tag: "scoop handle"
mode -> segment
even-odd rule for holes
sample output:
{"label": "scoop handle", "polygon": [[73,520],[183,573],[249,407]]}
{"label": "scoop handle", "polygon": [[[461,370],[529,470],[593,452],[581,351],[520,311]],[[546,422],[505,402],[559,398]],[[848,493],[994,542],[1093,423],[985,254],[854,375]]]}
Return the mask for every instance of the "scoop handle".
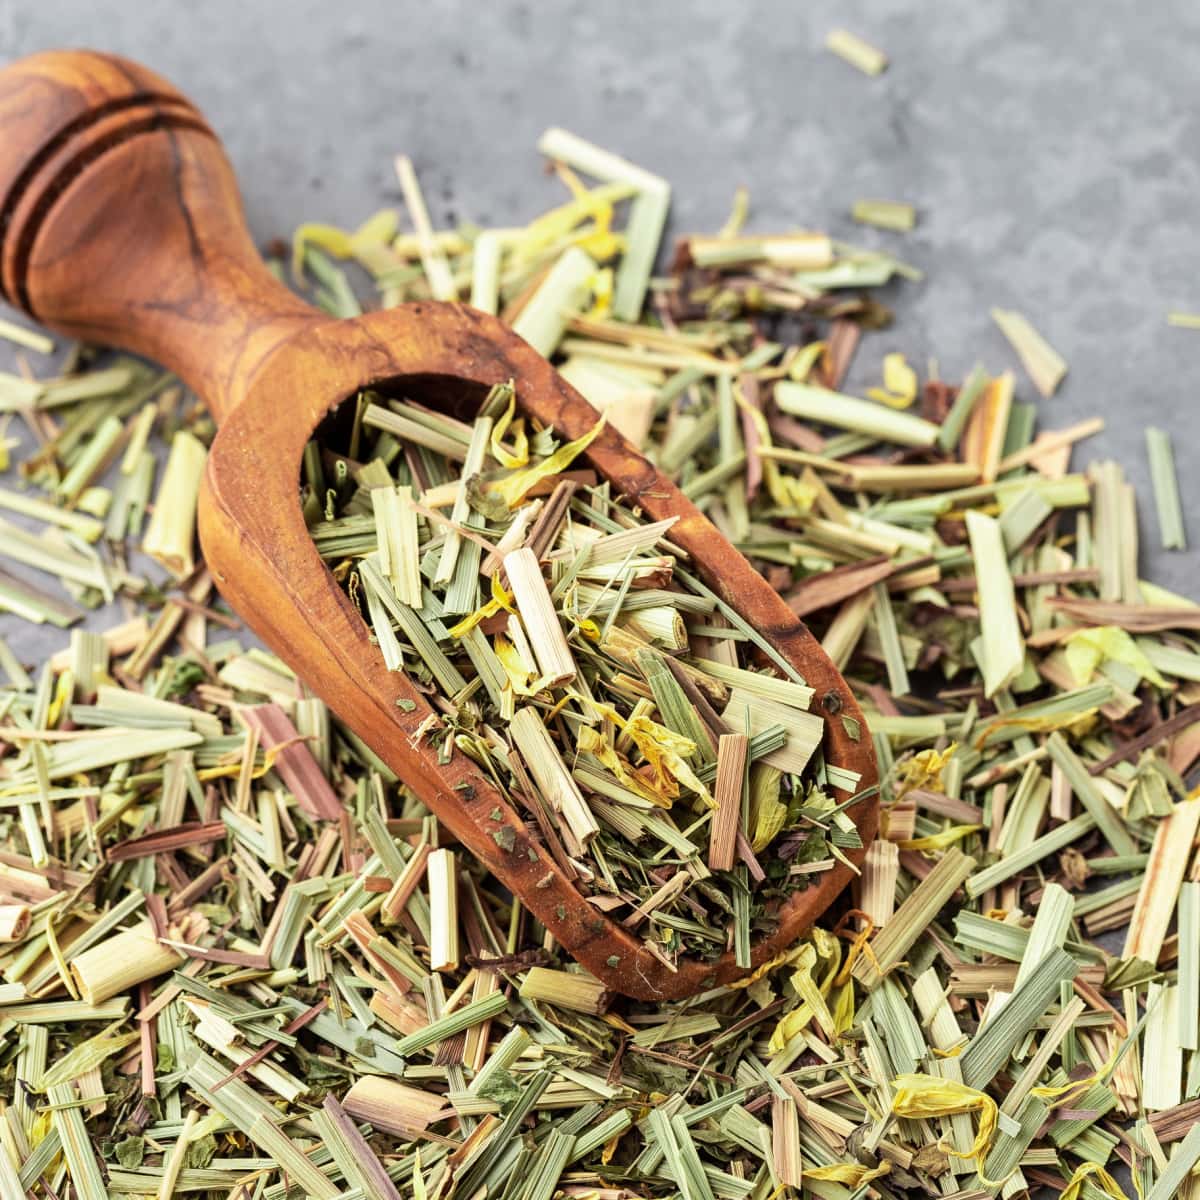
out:
{"label": "scoop handle", "polygon": [[193,104],[155,73],[126,59],[89,51],[43,52],[8,65],[0,76],[0,295],[38,321],[66,335],[137,352],[172,369],[206,400],[218,421],[239,401],[257,365],[303,326],[326,319],[281,284],[259,258],[247,229],[235,177],[221,144]]}

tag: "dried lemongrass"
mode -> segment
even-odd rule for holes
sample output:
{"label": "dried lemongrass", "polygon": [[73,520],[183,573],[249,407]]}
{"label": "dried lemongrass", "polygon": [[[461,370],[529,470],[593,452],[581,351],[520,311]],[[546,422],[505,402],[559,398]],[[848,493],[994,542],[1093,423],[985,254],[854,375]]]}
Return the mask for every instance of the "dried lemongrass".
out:
{"label": "dried lemongrass", "polygon": [[1019,312],[995,308],[991,310],[991,315],[1018,355],[1038,390],[1046,398],[1051,398],[1067,372],[1067,364]]}
{"label": "dried lemongrass", "polygon": [[825,42],[826,48],[865,74],[875,76],[880,74],[887,68],[888,60],[885,53],[870,45],[856,35],[843,29],[835,29],[828,34]]}
{"label": "dried lemongrass", "polygon": [[1016,614],[1016,600],[999,524],[993,519],[971,510],[967,515],[967,529],[976,563],[976,569],[980,587],[979,596],[983,670],[985,694],[991,696],[1008,685],[1023,667],[1025,650]]}
{"label": "dried lemongrass", "polygon": [[721,734],[717,752],[717,769],[714,797],[716,805],[709,845],[708,864],[712,870],[732,870],[735,862],[737,837],[742,820],[743,796],[747,780],[746,769],[748,737],[741,733]]}
{"label": "dried lemongrass", "polygon": [[916,213],[912,204],[878,200],[861,200],[854,203],[851,214],[853,219],[857,222],[899,232],[910,232],[916,225]]}
{"label": "dried lemongrass", "polygon": [[867,987],[877,986],[886,970],[900,960],[952,894],[969,876],[976,864],[973,858],[964,854],[956,847],[951,847],[929,874],[914,890],[895,913],[887,926],[872,943],[873,953],[868,957],[859,957],[854,966],[854,976]]}
{"label": "dried lemongrass", "polygon": [[596,821],[536,712],[531,708],[521,708],[516,711],[509,724],[509,730],[526,766],[552,810],[562,818],[564,828],[577,848],[582,849],[600,831]]}
{"label": "dried lemongrass", "polygon": [[1200,825],[1200,800],[1189,800],[1176,806],[1173,812],[1158,825],[1151,853],[1139,886],[1136,906],[1129,922],[1123,953],[1124,959],[1136,958],[1150,964],[1157,964],[1177,902]]}
{"label": "dried lemongrass", "polygon": [[938,426],[921,418],[878,404],[806,384],[784,381],[775,386],[775,400],[780,410],[790,415],[866,435],[872,439],[907,446],[930,446],[936,442],[939,432]]}
{"label": "dried lemongrass", "polygon": [[457,894],[458,884],[454,853],[446,849],[437,849],[430,854],[426,868],[430,897],[430,930],[431,968],[436,971],[452,970],[457,967],[460,955]]}
{"label": "dried lemongrass", "polygon": [[182,964],[186,956],[179,950],[158,940],[150,923],[144,921],[70,958],[69,964],[72,976],[85,1002],[94,1006]]}
{"label": "dried lemongrass", "polygon": [[371,495],[379,552],[379,570],[390,582],[399,601],[412,607],[421,608],[422,600],[416,513],[412,506],[411,488],[405,487],[372,488]]}
{"label": "dried lemongrass", "polygon": [[882,929],[893,917],[896,898],[896,888],[899,875],[899,849],[893,841],[876,839],[868,849],[864,862],[860,888],[859,907],[868,917],[876,929]]}
{"label": "dried lemongrass", "polygon": [[191,574],[195,567],[194,548],[196,510],[200,483],[206,459],[206,450],[202,443],[185,429],[174,434],[171,449],[155,500],[153,515],[142,541],[143,551],[155,558],[179,579]]}
{"label": "dried lemongrass", "polygon": [[533,967],[526,975],[521,985],[520,993],[523,999],[544,1003],[578,1012],[598,1015],[606,1010],[612,997],[602,982],[582,971],[573,972],[555,971],[540,967]]}
{"label": "dried lemongrass", "polygon": [[631,185],[636,191],[631,207],[626,233],[627,245],[616,277],[613,300],[614,313],[620,320],[635,321],[641,313],[669,205],[670,191],[667,181],[561,129],[553,128],[546,131],[539,140],[538,149],[547,156],[569,165],[606,182]]}
{"label": "dried lemongrass", "polygon": [[1186,550],[1186,538],[1173,450],[1169,435],[1160,428],[1146,427],[1146,442],[1159,525],[1161,546],[1165,549]]}
{"label": "dried lemongrass", "polygon": [[504,566],[517,606],[536,657],[545,687],[559,687],[572,681],[576,675],[576,667],[535,554],[527,546],[505,555]]}

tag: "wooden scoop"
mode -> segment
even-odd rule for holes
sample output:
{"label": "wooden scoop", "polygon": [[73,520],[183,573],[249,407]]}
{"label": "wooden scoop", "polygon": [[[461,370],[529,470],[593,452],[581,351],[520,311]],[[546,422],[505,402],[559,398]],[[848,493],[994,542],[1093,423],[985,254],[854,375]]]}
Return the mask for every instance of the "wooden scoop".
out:
{"label": "wooden scoop", "polygon": [[[289,292],[260,262],[245,226],[235,179],[220,143],[196,109],[167,82],[138,64],[94,52],[39,53],[0,72],[0,290],[12,304],[67,336],[130,350],[169,367],[202,396],[220,427],[209,457],[199,508],[200,543],[219,589],[254,631],[375,751],[452,833],[539,918],[565,948],[613,990],[646,1000],[682,997],[745,975],[729,954],[713,962],[683,959],[672,972],[627,931],[588,903],[485,774],[459,752],[444,766],[418,730],[432,709],[404,675],[387,670],[366,625],[323,564],[302,518],[298,494],[302,451],[319,422],[363,388],[403,382],[404,393],[461,413],[493,385],[512,378],[521,410],[569,440],[594,426],[598,414],[540,355],[496,318],[456,303],[414,303],[348,320],[332,320]],[[870,737],[850,738],[845,717],[866,725],[847,685],[812,636],[767,583],[679,491],[609,425],[587,451],[590,465],[652,520],[679,517],[670,534],[711,588],[765,636],[815,688],[814,709],[825,717],[826,761],[860,773],[863,790],[877,782]],[[788,947],[820,916],[853,875],[839,864],[781,905],[776,931],[753,947],[755,968]],[[878,802],[870,797],[849,809],[866,845],[877,831]]]}

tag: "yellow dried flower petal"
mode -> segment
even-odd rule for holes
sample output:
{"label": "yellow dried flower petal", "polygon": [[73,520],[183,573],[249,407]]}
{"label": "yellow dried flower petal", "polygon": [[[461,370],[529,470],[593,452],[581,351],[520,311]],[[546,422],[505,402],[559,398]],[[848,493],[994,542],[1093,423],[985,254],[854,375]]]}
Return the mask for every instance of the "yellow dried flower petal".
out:
{"label": "yellow dried flower petal", "polygon": [[1060,1200],[1077,1200],[1082,1194],[1084,1182],[1094,1176],[1092,1180],[1094,1186],[1098,1187],[1104,1194],[1117,1200],[1128,1200],[1127,1196],[1113,1176],[1099,1163],[1091,1161],[1084,1161],[1076,1168],[1060,1196]]}
{"label": "yellow dried flower petal", "polygon": [[918,838],[900,840],[897,844],[901,850],[930,851],[944,849],[983,828],[980,824],[952,826],[936,834]]}
{"label": "yellow dried flower petal", "polygon": [[828,343],[822,340],[809,343],[802,347],[793,359],[787,376],[792,380],[798,382],[804,382],[828,349]]}
{"label": "yellow dried flower petal", "polygon": [[961,1152],[945,1147],[946,1153],[957,1157],[974,1159],[982,1175],[983,1160],[991,1146],[998,1120],[998,1108],[991,1096],[956,1081],[920,1074],[902,1074],[891,1081],[895,1092],[892,1103],[892,1112],[900,1117],[920,1118],[979,1112],[979,1128],[970,1151]]}
{"label": "yellow dried flower petal", "polygon": [[953,743],[943,751],[932,749],[922,751],[902,763],[896,768],[894,790],[895,799],[900,799],[908,792],[915,789],[939,790],[941,786],[941,773],[948,764],[958,746]]}
{"label": "yellow dried flower petal", "polygon": [[499,571],[491,579],[491,599],[449,629],[450,637],[461,638],[470,632],[476,625],[504,610],[516,615],[513,599],[500,582]]}
{"label": "yellow dried flower petal", "polygon": [[890,1171],[890,1163],[886,1161],[873,1168],[858,1163],[842,1163],[821,1167],[804,1167],[804,1177],[818,1180],[841,1183],[856,1189],[873,1180],[881,1177]]}
{"label": "yellow dried flower petal", "polygon": [[[528,439],[525,432],[523,418],[514,419],[516,399],[510,383],[509,402],[503,414],[495,421],[490,438],[491,455],[503,466],[510,469],[518,469],[527,465],[529,460]],[[502,445],[502,441],[511,424],[514,450],[510,451]]]}
{"label": "yellow dried flower petal", "polygon": [[487,491],[503,499],[510,509],[515,508],[529,491],[540,481],[567,469],[571,462],[592,443],[604,427],[605,419],[603,414],[593,428],[580,437],[559,447],[554,453],[540,463],[489,484]]}

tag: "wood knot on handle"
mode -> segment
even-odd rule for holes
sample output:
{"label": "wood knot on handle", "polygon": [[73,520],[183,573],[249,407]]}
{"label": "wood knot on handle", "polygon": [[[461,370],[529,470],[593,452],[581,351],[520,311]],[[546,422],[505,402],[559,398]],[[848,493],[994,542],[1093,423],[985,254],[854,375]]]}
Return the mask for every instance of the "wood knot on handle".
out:
{"label": "wood knot on handle", "polygon": [[190,129],[212,138],[212,131],[187,99],[151,71],[116,57],[88,52],[43,53],[20,61],[0,72],[0,125],[6,132],[0,151],[0,294],[35,317],[28,280],[29,262],[37,237],[56,201],[91,164],[132,139],[164,129]]}

